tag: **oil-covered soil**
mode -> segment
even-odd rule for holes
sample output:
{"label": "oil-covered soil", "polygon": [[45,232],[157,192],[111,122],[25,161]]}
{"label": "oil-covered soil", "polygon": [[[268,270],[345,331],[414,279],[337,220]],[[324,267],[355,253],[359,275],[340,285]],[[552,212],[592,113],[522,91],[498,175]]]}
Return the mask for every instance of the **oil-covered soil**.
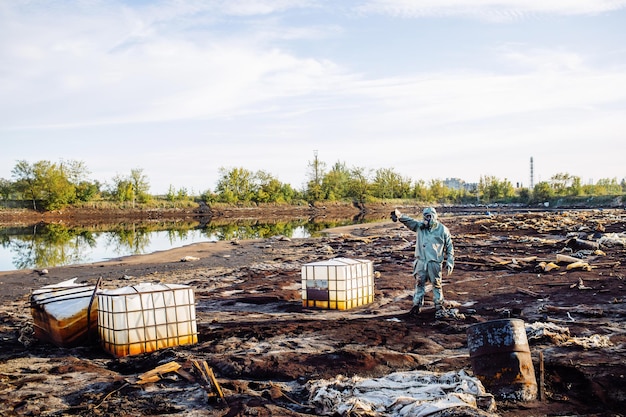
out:
{"label": "oil-covered soil", "polygon": [[[401,225],[387,220],[331,230],[322,238],[291,239],[279,236],[260,240],[193,244],[176,250],[95,264],[50,268],[46,274],[34,271],[0,272],[0,415],[35,415],[135,416],[144,415],[297,416],[320,415],[310,401],[307,382],[344,376],[381,377],[399,371],[472,371],[466,331],[473,324],[499,319],[517,318],[544,331],[527,335],[534,369],[541,389],[537,400],[524,402],[497,400],[495,414],[502,416],[622,416],[626,407],[626,306],[625,302],[626,214],[623,210],[602,210],[451,214],[440,208],[441,219],[451,230],[456,251],[456,266],[452,275],[444,278],[444,292],[449,310],[458,314],[436,319],[429,292],[426,307],[418,317],[409,317],[414,282],[411,276],[414,235]],[[189,284],[195,290],[199,337],[197,344],[169,348],[141,355],[114,358],[97,344],[66,349],[33,338],[29,299],[32,289],[74,277],[94,283],[101,276],[103,288],[115,288],[145,282]],[[301,297],[301,265],[337,257],[372,260],[375,272],[375,302],[348,311],[303,308]],[[172,361],[180,365],[180,372],[160,373],[155,382],[137,384],[140,375]],[[224,400],[195,371],[193,363],[205,363],[213,370]],[[458,409],[434,415],[489,415],[488,411]]]}

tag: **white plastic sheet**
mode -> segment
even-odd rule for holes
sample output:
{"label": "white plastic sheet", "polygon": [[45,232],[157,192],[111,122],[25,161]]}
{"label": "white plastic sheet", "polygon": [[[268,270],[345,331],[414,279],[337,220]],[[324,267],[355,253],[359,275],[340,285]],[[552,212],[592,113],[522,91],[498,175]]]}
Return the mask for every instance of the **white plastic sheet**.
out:
{"label": "white plastic sheet", "polygon": [[308,389],[310,394],[309,400],[319,415],[338,415],[342,416],[359,414],[386,417],[413,417],[426,416],[445,409],[458,406],[477,408],[477,397],[488,395],[480,381],[462,371],[439,373],[424,371],[396,372],[380,378],[369,378],[339,376],[331,380],[318,380],[309,382]]}

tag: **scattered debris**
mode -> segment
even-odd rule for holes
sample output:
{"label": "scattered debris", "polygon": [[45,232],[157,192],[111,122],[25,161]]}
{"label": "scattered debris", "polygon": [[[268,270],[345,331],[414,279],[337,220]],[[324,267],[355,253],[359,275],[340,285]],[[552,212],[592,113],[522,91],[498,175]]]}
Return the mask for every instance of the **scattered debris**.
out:
{"label": "scattered debris", "polygon": [[599,243],[594,241],[584,240],[577,238],[573,238],[575,239],[571,239],[566,242],[566,247],[574,249],[583,249],[598,250],[600,246],[600,244]]}
{"label": "scattered debris", "polygon": [[579,261],[568,264],[566,268],[567,270],[576,269],[582,269],[587,271],[591,271],[592,267],[586,262]]}
{"label": "scattered debris", "polygon": [[517,291],[524,294],[529,295],[536,298],[540,298],[540,294],[539,293],[526,289],[517,287]]}
{"label": "scattered debris", "polygon": [[198,362],[200,361],[193,360],[192,362],[194,367],[200,375],[203,383],[201,384],[206,391],[210,401],[217,396],[226,405],[226,401],[222,389],[218,382],[212,369],[207,365],[206,361]]}
{"label": "scattered debris", "polygon": [[364,415],[407,417],[426,416],[449,408],[466,407],[478,409],[478,403],[490,412],[495,410],[495,402],[492,396],[486,392],[481,382],[477,378],[469,376],[462,370],[455,372],[440,373],[424,371],[397,372],[378,378],[347,377],[339,376],[330,380],[316,380],[308,382],[309,400],[319,415],[355,416]]}
{"label": "scattered debris", "polygon": [[435,318],[438,319],[447,319],[464,320],[466,316],[462,313],[460,313],[459,309],[455,308],[441,308],[435,312]]}
{"label": "scattered debris", "polygon": [[569,328],[557,325],[553,323],[537,322],[530,324],[526,324],[526,331],[528,339],[537,341],[545,338],[549,339],[554,343],[561,346],[581,346],[586,349],[611,347],[613,344],[608,336],[595,334],[587,337],[571,337]]}
{"label": "scattered debris", "polygon": [[545,272],[547,272],[561,268],[558,265],[553,262],[545,262],[543,261],[538,264],[538,268],[539,268]]}
{"label": "scattered debris", "polygon": [[604,312],[602,309],[583,306],[560,307],[551,305],[546,305],[542,307],[541,311],[546,312],[556,312],[565,313],[569,312],[581,315],[588,317],[600,317],[604,316]]}
{"label": "scattered debris", "polygon": [[189,262],[196,261],[200,259],[199,257],[190,256],[186,256],[181,259],[181,262]]}
{"label": "scattered debris", "polygon": [[583,278],[579,278],[577,283],[570,285],[570,288],[576,288],[580,290],[589,290],[594,288],[586,286],[585,286],[582,279]]}
{"label": "scattered debris", "polygon": [[132,382],[135,384],[140,385],[157,382],[163,379],[163,375],[167,373],[173,372],[177,372],[182,366],[176,362],[173,361],[159,366],[138,376],[137,380]]}
{"label": "scattered debris", "polygon": [[601,237],[598,241],[600,245],[609,247],[614,246],[619,246],[626,247],[626,233],[622,232],[623,233],[609,233]]}
{"label": "scattered debris", "polygon": [[608,336],[595,334],[587,337],[573,337],[562,343],[562,345],[566,346],[573,345],[581,346],[586,349],[601,348],[607,348],[613,346]]}
{"label": "scattered debris", "polygon": [[544,338],[548,338],[554,343],[559,344],[570,339],[570,333],[569,328],[557,325],[553,323],[545,322],[536,322],[534,323],[526,323],[525,328],[528,340],[540,340]]}

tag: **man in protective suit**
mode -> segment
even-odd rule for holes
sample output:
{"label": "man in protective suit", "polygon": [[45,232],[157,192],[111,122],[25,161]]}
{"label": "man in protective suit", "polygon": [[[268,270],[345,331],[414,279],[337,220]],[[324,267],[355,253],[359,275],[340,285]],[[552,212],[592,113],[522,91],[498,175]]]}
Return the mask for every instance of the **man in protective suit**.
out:
{"label": "man in protective suit", "polygon": [[413,307],[409,314],[414,316],[419,314],[424,303],[425,288],[427,282],[431,282],[433,286],[433,297],[437,316],[444,313],[442,285],[442,268],[445,257],[447,275],[451,274],[454,267],[454,249],[450,233],[447,227],[438,221],[438,216],[435,208],[430,207],[423,209],[423,220],[419,221],[403,214],[397,209],[391,213],[391,218],[394,222],[399,220],[402,224],[411,230],[416,232],[415,257],[413,265],[413,275],[416,280],[415,290],[413,300]]}

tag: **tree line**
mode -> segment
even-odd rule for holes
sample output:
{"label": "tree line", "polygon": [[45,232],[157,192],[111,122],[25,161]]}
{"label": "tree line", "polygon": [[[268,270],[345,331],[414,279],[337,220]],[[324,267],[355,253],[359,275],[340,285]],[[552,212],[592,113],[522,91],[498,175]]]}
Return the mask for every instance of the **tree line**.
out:
{"label": "tree line", "polygon": [[515,203],[530,204],[562,197],[607,196],[619,196],[623,201],[626,194],[626,179],[601,179],[593,184],[582,184],[582,178],[565,173],[556,174],[548,180],[537,183],[532,189],[516,186],[506,179],[502,180],[494,176],[481,176],[478,183],[467,183],[457,178],[450,179],[416,180],[401,175],[392,168],[367,169],[360,167],[348,167],[345,163],[337,162],[328,168],[325,162],[319,160],[316,153],[314,160],[308,163],[306,184],[301,190],[282,182],[270,173],[262,170],[254,172],[242,167],[230,168],[219,168],[218,181],[213,189],[208,189],[199,195],[190,195],[186,187],[176,189],[172,184],[165,196],[150,195],[149,179],[140,168],[132,169],[128,175],[117,175],[106,182],[89,179],[90,173],[84,162],[74,160],[55,162],[43,160],[32,163],[25,160],[18,160],[11,172],[12,179],[0,178],[0,198],[4,201],[26,201],[33,210],[56,210],[71,205],[101,201],[133,206],[165,201],[173,203],[203,201],[209,205],[218,203],[242,205],[270,203],[281,204],[313,204],[317,202],[350,201],[362,204],[370,202],[390,200],[412,200],[425,203],[454,204],[483,203]]}

